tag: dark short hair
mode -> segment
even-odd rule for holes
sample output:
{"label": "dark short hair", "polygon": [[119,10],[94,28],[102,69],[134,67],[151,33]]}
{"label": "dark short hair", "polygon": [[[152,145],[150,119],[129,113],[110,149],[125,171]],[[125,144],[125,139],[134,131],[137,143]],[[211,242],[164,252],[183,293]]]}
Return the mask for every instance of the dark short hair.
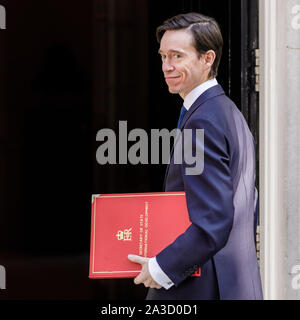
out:
{"label": "dark short hair", "polygon": [[170,30],[174,30],[187,29],[191,31],[193,36],[194,42],[194,46],[200,56],[211,49],[215,52],[216,56],[215,60],[210,72],[209,77],[216,77],[218,73],[218,69],[222,54],[223,40],[220,28],[218,24],[215,19],[201,14],[191,12],[193,13],[181,14],[177,15],[163,22],[163,24],[157,28],[156,32],[156,36],[159,43],[160,43],[163,36],[166,31]]}

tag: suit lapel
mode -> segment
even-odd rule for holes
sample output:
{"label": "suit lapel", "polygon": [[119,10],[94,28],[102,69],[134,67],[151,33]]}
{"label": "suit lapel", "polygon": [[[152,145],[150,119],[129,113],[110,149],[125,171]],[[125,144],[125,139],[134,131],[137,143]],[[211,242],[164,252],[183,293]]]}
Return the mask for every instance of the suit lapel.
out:
{"label": "suit lapel", "polygon": [[[191,116],[203,103],[212,98],[220,95],[224,95],[225,93],[221,86],[219,85],[215,85],[217,86],[212,87],[204,92],[202,95],[200,95],[185,115],[182,120],[180,126],[180,130],[182,131],[187,121]],[[167,176],[168,174],[170,165],[169,163],[166,171],[164,181],[163,190],[165,190]],[[175,143],[175,141],[171,151],[170,159],[170,163],[173,157]]]}

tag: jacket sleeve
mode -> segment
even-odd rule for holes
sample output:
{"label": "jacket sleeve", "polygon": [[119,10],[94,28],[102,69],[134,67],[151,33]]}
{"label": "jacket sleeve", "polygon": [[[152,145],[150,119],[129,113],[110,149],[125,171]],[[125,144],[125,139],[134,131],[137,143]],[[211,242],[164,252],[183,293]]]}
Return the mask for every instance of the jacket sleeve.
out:
{"label": "jacket sleeve", "polygon": [[[184,185],[189,216],[192,223],[190,227],[171,244],[159,253],[156,257],[158,263],[162,269],[177,286],[211,258],[226,245],[233,223],[234,210],[233,201],[233,189],[230,168],[230,157],[229,144],[222,128],[216,125],[210,120],[197,118],[187,122],[185,129],[191,129],[195,132],[196,128],[200,129],[204,129],[204,153],[204,169],[202,173],[197,175],[188,175],[186,169],[189,167],[184,160],[181,166],[181,172]],[[200,145],[193,133],[192,145],[193,150]]]}

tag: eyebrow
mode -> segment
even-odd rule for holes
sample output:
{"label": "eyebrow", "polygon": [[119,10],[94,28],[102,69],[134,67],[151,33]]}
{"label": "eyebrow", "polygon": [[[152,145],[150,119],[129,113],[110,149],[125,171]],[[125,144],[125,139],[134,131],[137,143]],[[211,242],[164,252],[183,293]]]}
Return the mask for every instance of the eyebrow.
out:
{"label": "eyebrow", "polygon": [[[172,49],[170,50],[169,51],[169,52],[173,53],[177,53],[184,54],[186,53],[183,51]],[[159,49],[158,52],[158,54],[162,54],[163,52],[163,51]]]}

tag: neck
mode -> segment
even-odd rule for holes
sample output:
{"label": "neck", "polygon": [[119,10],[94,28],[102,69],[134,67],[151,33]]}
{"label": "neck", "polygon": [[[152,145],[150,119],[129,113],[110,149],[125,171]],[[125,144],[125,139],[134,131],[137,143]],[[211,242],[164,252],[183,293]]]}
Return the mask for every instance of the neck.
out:
{"label": "neck", "polygon": [[206,82],[213,79],[214,78],[207,78],[206,80],[202,81],[201,82],[197,84],[189,90],[188,91],[179,93],[179,94],[183,100],[185,99],[187,95],[197,87]]}

